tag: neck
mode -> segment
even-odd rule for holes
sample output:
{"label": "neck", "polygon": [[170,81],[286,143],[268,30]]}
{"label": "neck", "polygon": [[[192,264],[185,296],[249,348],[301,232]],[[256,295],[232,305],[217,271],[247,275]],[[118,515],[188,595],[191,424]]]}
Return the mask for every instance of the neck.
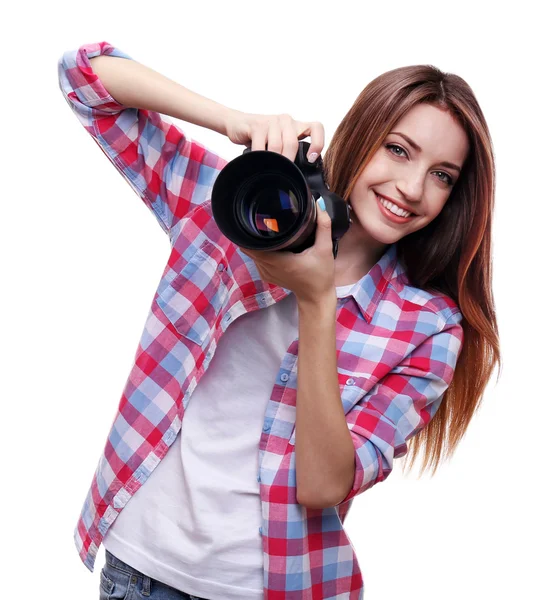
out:
{"label": "neck", "polygon": [[383,255],[390,244],[385,244],[369,238],[367,234],[354,219],[354,220],[347,232],[339,241],[338,246],[338,252],[335,261],[335,286],[341,286],[348,285],[356,282],[367,274]]}

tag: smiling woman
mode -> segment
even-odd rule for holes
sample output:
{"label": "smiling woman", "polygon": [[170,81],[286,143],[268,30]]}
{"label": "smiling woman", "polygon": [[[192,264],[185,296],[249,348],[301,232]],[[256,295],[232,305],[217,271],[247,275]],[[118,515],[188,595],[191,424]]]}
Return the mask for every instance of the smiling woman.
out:
{"label": "smiling woman", "polygon": [[416,452],[425,440],[425,458],[437,463],[444,448],[452,451],[466,429],[499,353],[490,277],[490,238],[495,166],[487,127],[472,91],[462,79],[423,65],[388,71],[367,85],[339,126],[323,161],[329,189],[351,205],[353,219],[333,261],[329,215],[318,206],[316,243],[301,253],[242,252],[216,226],[210,201],[214,183],[227,161],[192,139],[170,121],[165,114],[213,129],[254,150],[270,150],[294,159],[300,138],[311,136],[310,152],[321,153],[324,143],[322,123],[297,121],[289,115],[260,115],[234,111],[198,95],[152,71],[105,41],[66,52],[59,61],[60,87],[75,116],[152,213],[170,240],[171,248],[103,451],[73,534],[81,560],[92,572],[101,543],[106,547],[106,562],[100,574],[100,597],[194,598],[360,600],[365,592],[359,561],[343,526],[353,499],[389,477],[396,459]]}
{"label": "smiling woman", "polygon": [[[422,471],[431,465],[434,473],[441,460],[453,454],[482,399],[483,392],[496,365],[501,365],[498,331],[491,277],[491,237],[495,190],[495,165],[492,142],[485,118],[471,89],[461,77],[443,72],[433,66],[422,65],[399,68],[382,74],[366,86],[338,127],[324,157],[325,173],[330,189],[351,203],[354,223],[340,243],[336,269],[343,272],[357,268],[357,274],[371,267],[391,244],[396,244],[398,255],[406,270],[405,277],[414,287],[447,295],[458,304],[463,316],[463,346],[452,382],[442,399],[439,409],[427,425],[410,442],[410,467],[420,452],[424,453]],[[366,136],[355,135],[359,131],[367,131]]]}

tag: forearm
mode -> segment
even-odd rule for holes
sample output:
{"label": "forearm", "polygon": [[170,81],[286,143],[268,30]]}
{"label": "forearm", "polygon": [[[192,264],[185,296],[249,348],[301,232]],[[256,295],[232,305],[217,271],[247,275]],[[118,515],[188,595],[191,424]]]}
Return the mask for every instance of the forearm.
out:
{"label": "forearm", "polygon": [[336,355],[336,296],[323,299],[315,304],[298,302],[299,332],[298,381],[296,407],[296,435],[295,440],[297,496],[300,503],[316,508],[334,505],[347,495],[353,484],[355,464],[355,450],[345,418],[339,390]]}
{"label": "forearm", "polygon": [[139,62],[125,58],[103,55],[89,59],[93,70],[111,96],[123,106],[150,110],[174,117],[212,130],[224,134],[226,121],[230,113],[237,112],[190,90]]}

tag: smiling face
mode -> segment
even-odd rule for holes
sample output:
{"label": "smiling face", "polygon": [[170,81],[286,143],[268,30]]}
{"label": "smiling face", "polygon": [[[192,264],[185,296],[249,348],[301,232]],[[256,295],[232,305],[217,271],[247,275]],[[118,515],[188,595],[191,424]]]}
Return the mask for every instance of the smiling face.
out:
{"label": "smiling face", "polygon": [[[364,169],[353,188],[349,200],[353,210],[353,224],[340,242],[342,257],[353,256],[362,246],[375,259],[367,261],[373,265],[388,245],[425,226],[439,215],[459,177],[459,171],[455,166],[461,168],[469,153],[469,141],[465,132],[449,113],[429,104],[417,104],[395,124],[382,145]],[[388,208],[382,205],[379,195],[405,207],[410,214],[407,218],[403,217],[404,212],[386,202]]]}

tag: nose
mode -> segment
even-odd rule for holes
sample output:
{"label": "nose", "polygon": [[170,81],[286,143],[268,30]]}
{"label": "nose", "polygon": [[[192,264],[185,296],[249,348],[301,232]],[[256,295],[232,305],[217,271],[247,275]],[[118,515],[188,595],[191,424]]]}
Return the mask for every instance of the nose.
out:
{"label": "nose", "polygon": [[423,195],[425,176],[423,173],[419,174],[413,173],[410,177],[397,180],[396,187],[408,203],[417,203],[421,201]]}

